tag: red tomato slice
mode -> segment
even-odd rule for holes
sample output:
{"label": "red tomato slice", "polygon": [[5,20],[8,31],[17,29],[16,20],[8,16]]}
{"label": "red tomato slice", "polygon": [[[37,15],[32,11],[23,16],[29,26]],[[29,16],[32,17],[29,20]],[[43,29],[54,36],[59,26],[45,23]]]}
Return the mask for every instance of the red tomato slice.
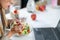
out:
{"label": "red tomato slice", "polygon": [[30,30],[27,30],[28,33],[30,33]]}
{"label": "red tomato slice", "polygon": [[32,20],[36,20],[36,14],[32,14],[31,16]]}
{"label": "red tomato slice", "polygon": [[19,12],[16,10],[14,10],[14,14],[17,14]]}
{"label": "red tomato slice", "polygon": [[40,11],[44,11],[45,9],[45,7],[44,6],[40,6],[39,9]]}

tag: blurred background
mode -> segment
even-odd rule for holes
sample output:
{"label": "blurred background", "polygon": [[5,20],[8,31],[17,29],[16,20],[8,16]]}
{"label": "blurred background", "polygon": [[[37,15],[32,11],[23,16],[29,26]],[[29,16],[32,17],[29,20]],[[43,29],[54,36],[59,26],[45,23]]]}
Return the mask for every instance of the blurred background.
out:
{"label": "blurred background", "polygon": [[[43,29],[39,28],[34,28],[35,39],[38,40],[60,40],[60,21],[59,21],[56,28],[41,28]],[[49,6],[53,6],[53,8],[60,10],[60,0],[46,0],[47,2],[48,7]],[[27,2],[30,0],[17,0],[19,1],[16,0],[17,4],[14,6],[17,6],[18,9],[21,9],[26,7],[27,6]],[[40,0],[34,0],[36,2]],[[8,11],[7,10],[7,12],[8,12]],[[42,37],[42,35],[43,35],[43,36]]]}

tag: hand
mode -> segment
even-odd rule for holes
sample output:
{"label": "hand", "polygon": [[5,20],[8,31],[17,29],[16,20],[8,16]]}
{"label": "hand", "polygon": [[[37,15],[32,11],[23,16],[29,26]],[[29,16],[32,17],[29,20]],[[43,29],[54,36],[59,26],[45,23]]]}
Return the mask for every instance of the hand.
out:
{"label": "hand", "polygon": [[15,27],[11,29],[12,32],[17,33],[19,32],[19,27],[15,26],[13,26]]}
{"label": "hand", "polygon": [[19,33],[17,32],[19,31],[17,27],[15,27],[11,29],[11,32],[10,30],[6,36],[9,38],[15,34],[15,33]]}
{"label": "hand", "polygon": [[9,38],[15,33],[11,31],[10,30],[6,36]]}
{"label": "hand", "polygon": [[[22,25],[19,22],[18,20],[16,20],[17,21],[17,25],[14,25],[14,26],[7,35],[10,38],[13,34],[15,34],[15,33],[20,33],[22,30],[21,29],[22,28]],[[17,26],[17,25],[19,25]],[[20,27],[21,27],[21,28]]]}

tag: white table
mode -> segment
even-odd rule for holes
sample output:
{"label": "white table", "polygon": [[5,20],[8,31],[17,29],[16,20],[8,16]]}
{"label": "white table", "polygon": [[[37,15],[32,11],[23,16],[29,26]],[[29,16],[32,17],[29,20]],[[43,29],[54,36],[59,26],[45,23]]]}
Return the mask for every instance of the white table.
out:
{"label": "white table", "polygon": [[[59,14],[60,9],[56,9],[49,7],[47,7],[46,11],[42,12],[36,12],[37,17],[37,21],[32,21],[31,18],[31,14],[33,13],[28,13],[26,8],[24,8],[18,11],[21,11],[19,13],[19,17],[26,17],[27,18],[26,22],[27,22],[34,28],[52,28],[50,27],[55,28],[56,27],[59,21],[60,17],[60,12]],[[22,37],[18,37],[14,36],[10,39],[15,40],[35,40],[34,34],[33,30],[29,35],[23,37],[22,35]],[[6,15],[7,19],[12,19],[10,14],[8,14]]]}
{"label": "white table", "polygon": [[[37,21],[32,21],[31,19],[31,15],[32,13],[27,12],[27,10],[28,9],[24,8],[20,10],[19,11],[19,17],[26,17],[28,19],[26,21],[34,28],[51,28],[49,27],[55,28],[57,25],[59,21],[60,17],[60,12],[59,14],[60,9],[55,9],[51,7],[47,7],[46,10],[47,11],[41,12],[36,12],[37,17]],[[9,14],[6,15],[7,19],[11,19],[11,15]]]}
{"label": "white table", "polygon": [[25,36],[15,36],[15,35],[10,38],[12,40],[35,40],[34,32],[32,31],[31,33]]}

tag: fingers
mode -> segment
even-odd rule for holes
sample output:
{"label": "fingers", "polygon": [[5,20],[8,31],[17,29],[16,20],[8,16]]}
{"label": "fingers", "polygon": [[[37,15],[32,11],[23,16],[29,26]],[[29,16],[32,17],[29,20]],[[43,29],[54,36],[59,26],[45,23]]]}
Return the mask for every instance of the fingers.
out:
{"label": "fingers", "polygon": [[14,34],[16,33],[11,31],[7,34],[8,39],[9,38]]}

